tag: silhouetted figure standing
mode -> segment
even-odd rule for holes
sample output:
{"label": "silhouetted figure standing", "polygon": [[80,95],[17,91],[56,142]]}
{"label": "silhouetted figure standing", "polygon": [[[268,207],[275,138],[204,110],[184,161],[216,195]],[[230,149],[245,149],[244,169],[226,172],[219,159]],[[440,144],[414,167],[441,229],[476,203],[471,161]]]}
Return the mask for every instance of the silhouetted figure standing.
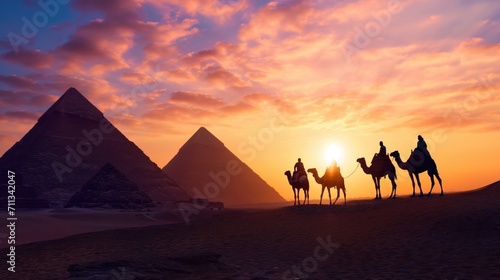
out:
{"label": "silhouetted figure standing", "polygon": [[297,178],[298,178],[302,175],[307,175],[305,169],[304,165],[299,157],[297,163],[295,163],[294,168],[294,177]]}

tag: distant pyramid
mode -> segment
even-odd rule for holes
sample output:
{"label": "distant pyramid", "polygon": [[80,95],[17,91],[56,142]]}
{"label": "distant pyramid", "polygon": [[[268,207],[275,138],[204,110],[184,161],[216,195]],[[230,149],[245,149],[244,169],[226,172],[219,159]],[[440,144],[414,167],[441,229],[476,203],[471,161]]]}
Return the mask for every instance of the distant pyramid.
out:
{"label": "distant pyramid", "polygon": [[[224,144],[205,128],[201,127],[196,132],[180,149],[174,157],[163,169],[169,177],[173,178],[184,190],[194,197],[202,197],[214,201],[222,201],[225,205],[231,207],[259,203],[273,203],[286,201],[280,195],[251,169],[224,146]],[[215,183],[217,186],[217,190],[214,189]]]}
{"label": "distant pyramid", "polygon": [[82,188],[82,190],[73,195],[66,206],[69,207],[100,208],[119,209],[142,209],[156,206],[146,193],[140,191],[136,184],[131,181],[112,165],[108,163],[101,168],[96,175],[91,178]]}
{"label": "distant pyramid", "polygon": [[[83,185],[91,178],[107,163],[112,164],[156,202],[164,205],[173,202],[187,200],[191,198],[167,176],[134,143],[130,141],[104,117],[102,113],[74,88],[70,88],[41,116],[33,128],[18,142],[0,158],[0,171],[6,174],[6,170],[14,171],[16,175],[16,206],[21,207],[41,207],[49,205],[53,207],[60,207],[66,204],[71,196],[82,189]],[[0,198],[4,204],[7,192],[1,192]],[[5,185],[5,181],[0,183]]]}

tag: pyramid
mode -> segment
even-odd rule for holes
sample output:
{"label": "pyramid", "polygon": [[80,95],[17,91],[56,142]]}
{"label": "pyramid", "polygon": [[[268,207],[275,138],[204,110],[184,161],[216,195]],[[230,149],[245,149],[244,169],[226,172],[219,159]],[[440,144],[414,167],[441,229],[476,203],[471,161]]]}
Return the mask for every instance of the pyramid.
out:
{"label": "pyramid", "polygon": [[166,174],[173,179],[189,194],[194,197],[206,198],[213,201],[222,201],[226,206],[233,207],[241,206],[251,204],[284,202],[285,200],[270,186],[249,167],[234,155],[224,144],[205,128],[201,127],[196,132],[181,148],[168,164],[162,169]]}
{"label": "pyramid", "polygon": [[156,206],[146,193],[140,191],[136,184],[131,181],[111,164],[107,163],[82,187],[82,190],[74,194],[70,199],[66,207],[100,208],[117,209],[142,209]]}
{"label": "pyramid", "polygon": [[[99,171],[106,163],[110,163],[123,173],[128,179],[138,186],[139,190],[147,194],[159,205],[166,205],[176,201],[185,201],[191,198],[154,163],[134,143],[129,140],[115,127],[110,123],[96,107],[74,88],[70,88],[40,117],[32,129],[0,158],[0,171],[5,173],[9,170],[15,172],[16,186],[16,206],[21,207],[63,207],[73,195],[82,189],[83,185]],[[1,204],[5,204],[7,192],[1,192],[0,197]]]}

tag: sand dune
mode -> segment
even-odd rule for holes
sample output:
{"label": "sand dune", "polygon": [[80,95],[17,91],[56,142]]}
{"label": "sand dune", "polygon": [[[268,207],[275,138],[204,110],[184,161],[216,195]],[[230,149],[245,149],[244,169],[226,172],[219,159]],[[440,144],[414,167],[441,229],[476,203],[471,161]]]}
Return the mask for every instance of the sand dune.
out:
{"label": "sand dune", "polygon": [[[50,241],[34,243],[16,247],[18,259],[15,275],[4,270],[0,272],[1,279],[76,279],[297,279],[307,276],[311,279],[500,279],[500,181],[490,186],[473,192],[418,198],[400,198],[393,200],[378,200],[350,201],[346,207],[340,205],[332,207],[315,205],[258,210],[245,213],[225,212],[214,218],[195,221],[188,226],[182,223],[88,233]],[[131,217],[116,217],[124,223]],[[102,278],[89,278],[97,274]],[[97,220],[89,217],[89,222]]]}

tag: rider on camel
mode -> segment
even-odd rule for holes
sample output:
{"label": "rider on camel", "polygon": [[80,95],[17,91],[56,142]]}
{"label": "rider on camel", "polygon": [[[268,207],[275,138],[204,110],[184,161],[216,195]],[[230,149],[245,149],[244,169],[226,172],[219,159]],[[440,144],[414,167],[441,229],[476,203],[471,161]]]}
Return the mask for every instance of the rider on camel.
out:
{"label": "rider on camel", "polygon": [[294,178],[298,179],[300,176],[307,175],[305,169],[304,165],[301,160],[301,158],[298,158],[298,160],[296,164],[294,166]]}
{"label": "rider on camel", "polygon": [[426,156],[430,158],[431,158],[430,154],[427,148],[427,145],[425,141],[421,135],[418,135],[418,139],[417,146],[415,150],[419,150]]}

